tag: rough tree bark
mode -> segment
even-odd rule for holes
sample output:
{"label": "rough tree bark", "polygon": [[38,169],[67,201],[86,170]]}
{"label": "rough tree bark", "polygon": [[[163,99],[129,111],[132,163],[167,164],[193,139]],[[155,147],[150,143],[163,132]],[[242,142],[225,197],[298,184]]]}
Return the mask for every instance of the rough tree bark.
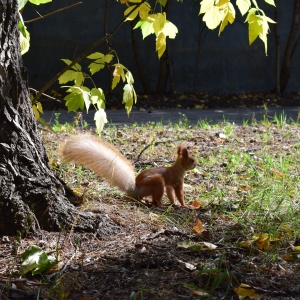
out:
{"label": "rough tree bark", "polygon": [[81,231],[96,232],[100,235],[110,234],[121,229],[108,218],[103,215],[96,215],[79,212],[73,204],[68,200],[67,190],[60,180],[56,178],[48,165],[48,159],[37,129],[29,97],[27,75],[21,57],[19,44],[18,17],[17,0],[0,0],[0,235],[9,235],[24,234],[30,230],[33,231],[39,228],[47,230],[60,230],[67,227],[71,227],[75,230]]}

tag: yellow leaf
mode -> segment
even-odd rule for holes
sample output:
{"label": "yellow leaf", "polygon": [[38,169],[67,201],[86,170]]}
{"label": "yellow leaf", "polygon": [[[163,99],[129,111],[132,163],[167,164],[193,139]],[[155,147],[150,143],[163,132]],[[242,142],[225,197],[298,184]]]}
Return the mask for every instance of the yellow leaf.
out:
{"label": "yellow leaf", "polygon": [[139,8],[139,14],[140,18],[144,20],[147,19],[149,11],[150,11],[151,7],[148,2],[144,2]]}
{"label": "yellow leaf", "polygon": [[200,10],[199,14],[202,14],[207,12],[208,11],[214,6],[215,0],[204,0],[200,2]]}
{"label": "yellow leaf", "polygon": [[254,243],[257,248],[261,250],[269,250],[270,246],[270,236],[268,234],[264,233],[258,236],[253,237],[256,238]]}
{"label": "yellow leaf", "polygon": [[288,233],[291,233],[292,231],[292,227],[288,225],[280,225],[278,228]]}
{"label": "yellow leaf", "polygon": [[223,19],[223,13],[224,12],[220,11],[219,7],[215,6],[213,6],[204,14],[203,19],[203,20],[208,28],[213,30],[214,29],[218,26]]}
{"label": "yellow leaf", "polygon": [[82,190],[80,188],[76,188],[71,190],[73,191],[73,192],[78,195],[82,195]]}
{"label": "yellow leaf", "polygon": [[250,248],[250,247],[253,243],[253,241],[252,240],[248,240],[246,241],[242,241],[240,244],[241,247],[246,248]]}
{"label": "yellow leaf", "polygon": [[256,39],[260,34],[262,31],[262,26],[261,22],[260,17],[255,14],[256,9],[250,9],[246,22],[247,20],[249,24],[248,26],[249,42],[250,46]]}
{"label": "yellow leaf", "polygon": [[163,33],[170,38],[174,39],[175,38],[177,33],[178,33],[178,30],[176,26],[171,22],[167,20],[166,20],[165,24],[162,30]]}
{"label": "yellow leaf", "polygon": [[251,5],[251,1],[249,0],[237,0],[236,3],[236,4],[238,7],[242,15],[242,16],[250,9]]}
{"label": "yellow leaf", "polygon": [[225,4],[219,9],[223,9],[224,13],[224,17],[221,23],[221,25],[219,31],[219,36],[220,34],[228,24],[228,23],[232,24],[234,22],[235,18],[235,10],[232,4],[230,2]]}
{"label": "yellow leaf", "polygon": [[116,87],[120,80],[120,76],[114,76],[112,82],[111,90],[112,88],[112,90]]}
{"label": "yellow leaf", "polygon": [[235,293],[239,296],[240,299],[244,299],[244,298],[248,297],[252,299],[256,298],[260,295],[257,294],[255,289],[251,288],[252,287],[246,284],[241,283],[239,287],[233,289]]}
{"label": "yellow leaf", "polygon": [[129,7],[125,10],[124,15],[124,16],[128,16],[126,17],[126,21],[130,21],[134,20],[137,16],[139,12],[139,9],[135,8],[137,7],[137,5],[133,5]]}
{"label": "yellow leaf", "polygon": [[293,246],[293,248],[292,246],[293,250],[298,251],[296,252],[300,252],[300,246]]}
{"label": "yellow leaf", "polygon": [[40,116],[39,112],[36,105],[32,105],[32,107],[36,120],[39,120]]}
{"label": "yellow leaf", "polygon": [[160,59],[163,54],[166,48],[166,38],[163,32],[161,32],[158,36],[156,42],[156,51],[158,52],[158,56]]}
{"label": "yellow leaf", "polygon": [[267,56],[267,35],[269,32],[269,24],[267,23],[275,23],[273,20],[264,15],[259,14],[255,14],[260,12],[261,11],[255,8],[253,8],[249,10],[248,15],[246,20],[249,24],[248,28],[249,34],[249,44],[251,45],[255,40],[258,37],[262,40],[265,46],[265,52]]}
{"label": "yellow leaf", "polygon": [[165,25],[166,21],[166,14],[164,13],[157,13],[159,14],[151,15],[150,14],[151,18],[154,18],[153,27],[154,31],[156,36],[158,36],[160,32],[161,32]]}
{"label": "yellow leaf", "polygon": [[43,114],[43,108],[41,103],[40,102],[36,102],[36,106],[38,111]]}

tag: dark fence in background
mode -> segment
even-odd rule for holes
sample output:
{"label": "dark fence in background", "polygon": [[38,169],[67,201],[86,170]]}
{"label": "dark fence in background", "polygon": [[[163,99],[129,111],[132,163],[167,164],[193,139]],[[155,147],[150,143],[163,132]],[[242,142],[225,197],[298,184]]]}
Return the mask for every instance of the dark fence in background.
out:
{"label": "dark fence in background", "polygon": [[[267,92],[275,89],[276,75],[275,25],[270,25],[271,32],[268,36],[268,56],[265,55],[263,43],[258,39],[252,46],[248,46],[248,26],[244,23],[245,17],[241,17],[238,11],[236,15],[237,19],[223,31],[218,38],[218,29],[213,31],[206,29],[199,12],[199,1],[186,0],[182,3],[171,1],[167,16],[178,28],[179,32],[175,40],[169,40],[168,60],[171,67],[171,75],[166,83],[165,91],[172,89],[181,92],[212,92],[216,93]],[[28,70],[31,87],[39,89],[50,79],[64,67],[64,63],[59,60],[63,58],[73,59],[94,42],[103,37],[105,33],[109,33],[122,18],[125,7],[114,0],[83,0],[83,4],[77,6],[39,21],[26,24],[31,35],[31,50],[23,57]],[[142,92],[144,87],[138,69],[133,50],[132,41],[137,41],[136,57],[140,57],[139,67],[144,73],[144,79],[148,85],[148,91],[155,92],[158,85],[160,69],[160,63],[155,52],[155,44],[154,37],[150,36],[143,41],[140,30],[135,30],[133,40],[130,22],[126,22],[117,32],[109,42],[103,44],[94,51],[108,53],[109,46],[117,52],[120,62],[130,69],[135,77],[135,89]],[[283,54],[284,48],[290,29],[293,4],[293,0],[285,0],[278,9],[278,31],[280,42],[280,53]],[[291,75],[286,91],[300,91],[300,47],[296,47]],[[42,15],[59,8],[77,2],[67,0],[63,1],[53,0],[53,3],[35,7]],[[107,70],[96,75],[96,84],[106,90],[109,90],[109,74]],[[25,20],[37,17],[36,13],[28,4],[23,15]],[[274,8],[267,5],[266,14],[274,19]]]}

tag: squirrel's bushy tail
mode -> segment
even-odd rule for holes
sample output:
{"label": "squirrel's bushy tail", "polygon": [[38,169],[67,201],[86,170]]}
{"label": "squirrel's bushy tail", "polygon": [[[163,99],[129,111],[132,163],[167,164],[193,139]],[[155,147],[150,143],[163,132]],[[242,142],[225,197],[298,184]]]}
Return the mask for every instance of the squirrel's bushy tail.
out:
{"label": "squirrel's bushy tail", "polygon": [[69,139],[68,139],[60,149],[60,154],[65,160],[79,163],[95,172],[98,175],[106,180],[110,185],[118,187],[121,190],[130,193],[135,190],[135,174],[134,169],[130,162],[116,149],[112,146],[99,138],[88,135],[78,135]]}

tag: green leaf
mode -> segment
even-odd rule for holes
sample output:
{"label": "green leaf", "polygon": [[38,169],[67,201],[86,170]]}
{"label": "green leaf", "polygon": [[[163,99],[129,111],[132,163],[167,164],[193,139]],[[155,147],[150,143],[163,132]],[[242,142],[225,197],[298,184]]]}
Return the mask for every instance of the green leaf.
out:
{"label": "green leaf", "polygon": [[53,1],[51,0],[29,0],[29,2],[31,2],[33,4],[38,5],[48,3]]}
{"label": "green leaf", "polygon": [[92,60],[100,59],[104,58],[105,55],[104,54],[99,52],[94,52],[96,53],[92,53],[92,54],[86,57],[89,59],[94,59]]}
{"label": "green leaf", "polygon": [[[21,53],[22,55],[26,53],[26,51],[27,53],[30,47],[30,37],[29,33],[26,28],[25,25],[22,31],[20,29],[20,45]],[[25,36],[23,33],[25,30]]]}
{"label": "green leaf", "polygon": [[84,108],[84,101],[82,95],[78,93],[71,93],[64,98],[66,101],[66,105],[68,109],[68,112],[72,111],[76,111],[79,109],[83,110]]}
{"label": "green leaf", "polygon": [[90,98],[90,92],[89,88],[88,88],[84,86],[83,85],[80,89],[81,93],[82,93],[86,108],[86,109],[88,113],[88,110],[90,106],[91,103]]}
{"label": "green leaf", "polygon": [[[71,67],[73,70],[77,71],[81,71],[82,69],[81,65],[77,63],[75,65]],[[68,65],[69,65],[73,62],[71,60],[67,59],[60,59]]]}
{"label": "green leaf", "polygon": [[93,88],[90,93],[90,97],[91,101],[92,104],[97,106],[98,109],[103,108],[101,109],[105,109],[105,96],[103,90],[100,88]]}
{"label": "green leaf", "polygon": [[107,117],[105,112],[104,109],[101,109],[97,110],[94,116],[94,118],[96,126],[96,131],[99,135],[102,132],[104,127],[105,123],[107,123]]}
{"label": "green leaf", "polygon": [[134,28],[135,29],[139,28],[140,26],[141,28],[143,39],[144,39],[151,34],[153,34],[154,33],[153,22],[149,22],[145,20],[140,20],[136,25]]}
{"label": "green leaf", "polygon": [[35,275],[42,274],[49,270],[52,266],[56,264],[57,262],[55,258],[56,257],[50,256],[43,256],[39,262],[38,266],[32,271],[32,275]]}
{"label": "green leaf", "polygon": [[40,248],[40,247],[33,245],[28,248],[25,252],[20,255],[23,261],[20,267],[19,271],[22,276],[30,271],[32,271],[32,275],[40,274],[43,273],[49,269],[57,262],[55,258],[51,256],[48,256],[45,251]]}
{"label": "green leaf", "polygon": [[123,103],[125,103],[125,107],[128,115],[129,115],[132,109],[133,103],[136,103],[137,97],[134,89],[132,85],[126,84],[125,85],[123,89],[124,90],[123,95]]}
{"label": "green leaf", "polygon": [[70,81],[75,81],[75,80],[77,77],[77,72],[72,70],[68,70],[64,73],[58,78],[59,84],[64,84]]}
{"label": "green leaf", "polygon": [[27,32],[27,28],[24,24],[24,22],[21,14],[19,12],[19,17],[20,19],[18,23],[18,27],[20,32],[20,43],[21,53],[22,55],[29,51],[30,44],[30,35],[28,31]]}
{"label": "green leaf", "polygon": [[236,4],[238,7],[240,11],[242,16],[247,13],[248,9],[249,10],[251,6],[251,1],[249,0],[237,0],[236,3]]}
{"label": "green leaf", "polygon": [[[79,64],[75,64],[72,68],[74,70],[68,70],[59,77],[58,80],[60,84],[64,84],[70,81],[74,81],[75,85],[80,86],[81,86],[85,78],[85,76],[83,72],[80,72],[82,68],[81,67]],[[65,59],[61,59],[68,65],[69,65],[73,62],[71,60]]]}
{"label": "green leaf", "polygon": [[76,73],[75,77],[74,82],[76,86],[81,86],[84,80],[85,79],[84,74],[83,72],[74,72]]}
{"label": "green leaf", "polygon": [[106,55],[105,55],[104,59],[105,63],[110,63],[114,57],[112,54],[108,54]]}
{"label": "green leaf", "polygon": [[99,60],[98,60],[94,62],[89,65],[88,67],[90,71],[90,72],[92,75],[104,68],[105,66],[104,62],[102,62]]}
{"label": "green leaf", "polygon": [[139,20],[136,24],[133,29],[136,29],[140,27],[146,22],[148,21],[144,20]]}
{"label": "green leaf", "polygon": [[105,63],[110,63],[114,56],[111,54],[109,54],[105,55],[99,52],[95,52],[87,57],[89,59],[91,59],[96,60],[92,63],[88,66],[88,67],[92,75],[99,71],[105,67]]}
{"label": "green leaf", "polygon": [[72,111],[76,111],[79,109],[83,110],[84,109],[84,105],[86,105],[86,109],[88,110],[90,105],[89,93],[89,89],[86,87],[79,87],[73,86],[75,87],[71,87],[66,91],[70,93],[70,94],[65,97],[66,103],[67,109],[68,107],[68,112]]}

